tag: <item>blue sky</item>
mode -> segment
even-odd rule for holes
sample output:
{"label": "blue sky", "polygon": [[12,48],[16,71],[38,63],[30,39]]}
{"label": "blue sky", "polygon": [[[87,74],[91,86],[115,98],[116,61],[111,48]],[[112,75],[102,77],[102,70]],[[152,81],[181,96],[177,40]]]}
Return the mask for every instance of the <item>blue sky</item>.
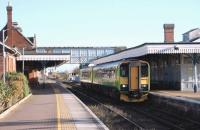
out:
{"label": "blue sky", "polygon": [[[175,41],[179,41],[183,39],[181,34],[193,28],[200,27],[200,19],[199,10],[200,0],[10,0],[13,7],[13,21],[17,21],[23,29],[23,34],[26,36],[33,36],[34,32],[37,36],[37,42],[38,46],[125,46],[132,47],[147,42],[163,42],[163,23],[175,23]],[[6,8],[8,1],[6,0],[0,0],[0,29],[6,24]]]}

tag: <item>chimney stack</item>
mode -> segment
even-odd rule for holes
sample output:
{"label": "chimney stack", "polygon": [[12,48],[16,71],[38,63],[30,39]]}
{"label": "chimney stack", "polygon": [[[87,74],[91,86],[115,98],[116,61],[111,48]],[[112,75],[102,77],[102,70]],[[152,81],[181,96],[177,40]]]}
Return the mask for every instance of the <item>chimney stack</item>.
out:
{"label": "chimney stack", "polygon": [[7,42],[10,47],[12,47],[12,5],[11,7],[9,3],[6,9],[7,9],[7,30],[8,28],[7,33],[8,38]]}
{"label": "chimney stack", "polygon": [[164,42],[167,43],[173,43],[174,41],[174,24],[165,24],[163,25],[164,31]]}

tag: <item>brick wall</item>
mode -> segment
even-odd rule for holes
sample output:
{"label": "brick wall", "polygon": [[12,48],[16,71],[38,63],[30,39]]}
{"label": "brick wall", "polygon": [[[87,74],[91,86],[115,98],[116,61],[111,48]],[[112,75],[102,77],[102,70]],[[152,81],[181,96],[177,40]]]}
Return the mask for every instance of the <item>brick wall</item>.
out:
{"label": "brick wall", "polygon": [[6,72],[15,72],[16,70],[16,61],[15,57],[9,54],[7,54],[6,61]]}
{"label": "brick wall", "polygon": [[23,34],[18,31],[16,27],[13,26],[12,15],[12,6],[8,5],[6,9],[7,9],[7,33],[8,39],[7,37],[6,43],[10,48],[11,46],[11,48],[15,46],[16,47],[22,49],[22,48],[26,48],[26,50],[30,50],[32,49],[32,45],[29,42],[23,35]]}
{"label": "brick wall", "polygon": [[[15,56],[11,55],[12,54],[7,54],[5,60],[5,71],[8,72],[16,72],[16,60]],[[1,52],[0,54],[0,78],[2,78],[3,70],[3,56]]]}
{"label": "brick wall", "polygon": [[7,45],[11,47],[15,47],[14,46],[21,49],[24,48],[26,48],[26,50],[31,50],[32,48],[31,44],[29,43],[27,39],[25,39],[25,37],[20,34],[17,30],[13,30],[12,33],[12,43],[10,43],[6,42]]}

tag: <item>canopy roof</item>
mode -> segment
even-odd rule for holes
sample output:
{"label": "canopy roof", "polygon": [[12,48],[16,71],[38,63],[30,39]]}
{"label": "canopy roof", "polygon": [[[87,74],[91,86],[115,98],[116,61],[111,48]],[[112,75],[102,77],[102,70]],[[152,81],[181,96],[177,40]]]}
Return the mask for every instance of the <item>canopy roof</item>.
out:
{"label": "canopy roof", "polygon": [[25,61],[69,61],[70,59],[70,55],[19,55],[21,56],[17,57],[17,60],[20,61],[24,60]]}
{"label": "canopy roof", "polygon": [[194,42],[190,42],[188,43],[145,43],[141,45],[131,48],[125,50],[120,52],[103,57],[100,58],[92,61],[92,64],[99,64],[114,61],[131,58],[134,58],[150,54],[185,54],[200,53],[200,44],[199,42],[195,43]]}

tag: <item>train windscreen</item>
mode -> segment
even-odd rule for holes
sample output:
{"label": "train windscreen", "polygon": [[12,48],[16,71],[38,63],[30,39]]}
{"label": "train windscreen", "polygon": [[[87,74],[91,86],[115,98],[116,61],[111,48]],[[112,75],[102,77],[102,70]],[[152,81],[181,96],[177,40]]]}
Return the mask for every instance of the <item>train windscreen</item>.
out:
{"label": "train windscreen", "polygon": [[144,63],[142,63],[141,66],[141,77],[148,77],[148,64]]}
{"label": "train windscreen", "polygon": [[129,64],[122,64],[120,67],[120,76],[123,77],[128,77],[129,73]]}

